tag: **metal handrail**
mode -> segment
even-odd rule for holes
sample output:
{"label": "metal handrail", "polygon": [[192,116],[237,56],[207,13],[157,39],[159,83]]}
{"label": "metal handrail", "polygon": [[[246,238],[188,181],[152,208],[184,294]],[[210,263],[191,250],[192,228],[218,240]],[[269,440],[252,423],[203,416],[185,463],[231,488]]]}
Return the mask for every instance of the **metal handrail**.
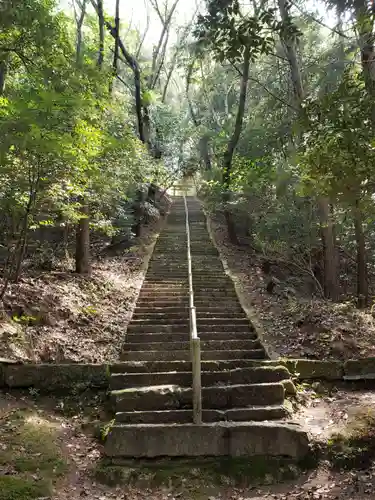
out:
{"label": "metal handrail", "polygon": [[188,271],[189,293],[190,344],[192,369],[193,411],[193,422],[196,424],[202,424],[202,399],[201,376],[201,352],[200,339],[197,332],[196,311],[194,304],[193,279],[192,274],[191,244],[190,239],[190,230],[188,208],[186,197],[184,194],[184,199],[186,223],[187,247]]}

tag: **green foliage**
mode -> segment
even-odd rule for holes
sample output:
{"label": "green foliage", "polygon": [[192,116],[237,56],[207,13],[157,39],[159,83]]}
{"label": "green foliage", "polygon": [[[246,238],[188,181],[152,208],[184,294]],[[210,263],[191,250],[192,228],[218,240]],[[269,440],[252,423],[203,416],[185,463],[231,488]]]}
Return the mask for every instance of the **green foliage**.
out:
{"label": "green foliage", "polygon": [[368,184],[373,175],[375,158],[374,136],[368,115],[370,101],[363,81],[357,72],[350,70],[345,73],[340,84],[335,91],[316,100],[312,100],[306,104],[306,112],[308,119],[308,129],[304,135],[303,153],[300,158],[303,169],[303,182],[309,188],[329,195],[331,199],[337,199],[350,204],[357,200],[371,196],[372,188]]}
{"label": "green foliage", "polygon": [[[1,4],[0,27],[0,82],[3,75],[5,84],[0,91],[0,208],[3,215],[1,242],[8,251],[11,271],[25,256],[28,238],[43,228],[67,228],[78,223],[82,216],[81,206],[88,199],[91,228],[112,236],[116,231],[113,224],[120,206],[136,192],[138,186],[145,181],[159,181],[164,174],[164,167],[152,159],[146,147],[136,137],[133,130],[134,117],[129,112],[127,95],[122,92],[109,93],[109,82],[113,79],[112,62],[108,56],[102,69],[97,66],[97,20],[88,14],[84,20],[81,56],[76,57],[76,27],[72,18],[59,11],[55,0],[30,0],[15,3],[7,0]],[[143,96],[144,104],[151,105],[156,98],[151,91],[145,91]]]}
{"label": "green foliage", "polygon": [[199,16],[195,34],[200,42],[203,46],[208,44],[213,51],[218,60],[222,62],[226,59],[235,62],[242,62],[244,47],[250,47],[251,59],[254,60],[261,54],[266,54],[271,52],[274,44],[273,32],[278,32],[282,29],[282,25],[277,19],[275,7],[268,7],[264,6],[260,12],[242,12],[239,0],[222,0],[218,2],[215,0],[210,0],[207,6],[208,14]]}

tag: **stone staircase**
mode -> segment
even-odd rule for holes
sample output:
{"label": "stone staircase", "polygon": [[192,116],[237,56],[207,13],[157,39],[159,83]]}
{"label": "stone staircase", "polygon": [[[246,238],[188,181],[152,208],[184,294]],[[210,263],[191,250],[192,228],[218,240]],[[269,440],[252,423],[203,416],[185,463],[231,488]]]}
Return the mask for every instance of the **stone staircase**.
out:
{"label": "stone staircase", "polygon": [[157,241],[132,319],[129,325],[120,363],[115,366],[111,374],[111,396],[116,411],[115,422],[106,441],[106,454],[111,457],[124,457],[258,455],[301,457],[308,452],[307,436],[296,424],[286,422],[287,411],[284,405],[285,382],[290,381],[290,374],[286,368],[267,361],[266,352],[239,303],[232,281],[225,273],[219,255],[208,234],[205,216],[198,201],[188,197],[194,294],[198,334],[201,340],[203,425],[192,424],[192,379],[189,337],[189,309],[187,263],[187,239],[185,229],[185,211],[183,198],[176,198],[167,220],[167,225]]}

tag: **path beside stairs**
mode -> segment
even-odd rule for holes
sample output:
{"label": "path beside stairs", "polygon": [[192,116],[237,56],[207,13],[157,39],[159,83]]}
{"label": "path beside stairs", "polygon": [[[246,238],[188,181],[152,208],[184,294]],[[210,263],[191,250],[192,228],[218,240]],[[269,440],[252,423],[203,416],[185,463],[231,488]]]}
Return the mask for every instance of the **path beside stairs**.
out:
{"label": "path beside stairs", "polygon": [[115,410],[115,423],[107,437],[106,452],[109,457],[124,457],[256,455],[287,456],[298,458],[307,453],[308,443],[305,432],[297,425],[287,421],[288,414],[284,404],[285,382],[290,380],[288,369],[268,361],[265,350],[241,307],[231,280],[225,273],[219,255],[208,234],[205,215],[198,201],[193,198],[187,198],[190,224],[194,299],[197,312],[197,327],[202,349],[202,389],[203,425],[192,424],[192,378],[190,357],[187,260],[184,198],[175,198],[166,226],[157,241],[132,319],[128,327],[122,354],[122,362],[115,367],[111,376],[111,395]]}

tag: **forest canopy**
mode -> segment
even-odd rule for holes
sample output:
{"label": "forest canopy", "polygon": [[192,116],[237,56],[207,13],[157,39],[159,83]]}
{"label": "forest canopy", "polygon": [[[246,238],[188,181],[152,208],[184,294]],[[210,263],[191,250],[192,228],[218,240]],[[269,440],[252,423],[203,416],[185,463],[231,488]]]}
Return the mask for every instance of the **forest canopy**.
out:
{"label": "forest canopy", "polygon": [[[336,301],[355,296],[360,308],[370,304],[375,245],[373,185],[375,134],[375,86],[374,7],[368,0],[320,1],[317,12],[311,2],[283,0],[270,1],[209,0],[191,3],[188,17],[180,14],[185,0],[145,0],[147,20],[141,27],[132,21],[131,11],[122,0],[103,4],[103,0],[73,0],[64,6],[53,0],[2,0],[0,7],[0,115],[1,257],[3,264],[3,292],[10,280],[18,280],[29,255],[46,247],[41,235],[50,229],[57,231],[62,254],[69,252],[73,240],[76,272],[90,273],[90,235],[116,233],[125,219],[137,217],[137,210],[129,210],[140,197],[141,186],[160,185],[162,195],[177,177],[194,173],[199,192],[208,207],[223,216],[231,241],[263,254],[266,259],[292,262],[315,282],[315,293]],[[353,262],[354,276],[343,269],[348,261]]]}

